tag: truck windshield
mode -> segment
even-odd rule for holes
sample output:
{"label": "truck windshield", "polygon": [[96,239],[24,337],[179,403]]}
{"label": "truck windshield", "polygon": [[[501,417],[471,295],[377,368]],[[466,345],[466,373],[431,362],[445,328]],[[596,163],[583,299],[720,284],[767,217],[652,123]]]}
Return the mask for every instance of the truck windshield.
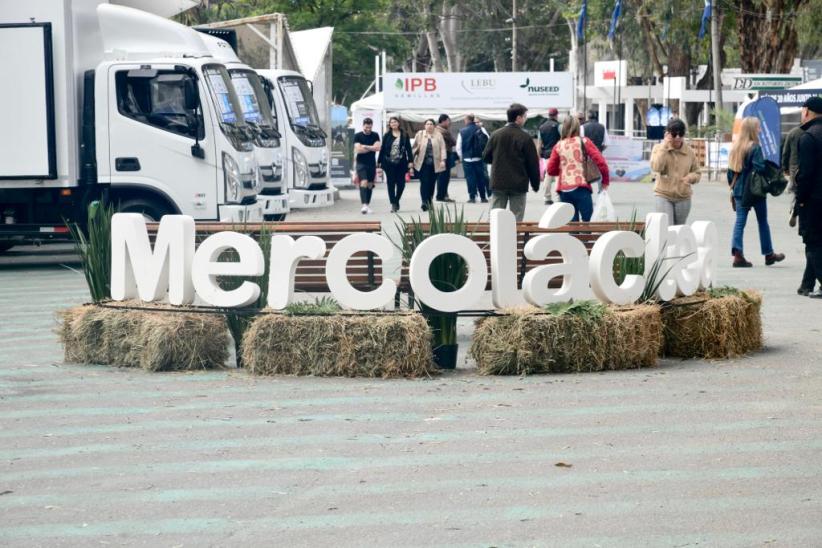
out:
{"label": "truck windshield", "polygon": [[219,124],[224,134],[228,137],[235,149],[242,151],[252,150],[252,143],[253,135],[246,124],[238,98],[226,69],[221,65],[207,65],[202,68],[210,92],[217,109]]}
{"label": "truck windshield", "polygon": [[293,128],[306,128],[322,132],[319,125],[319,119],[314,101],[305,79],[300,76],[283,76],[279,78],[280,86],[290,123]]}
{"label": "truck windshield", "polygon": [[[229,71],[235,89],[237,93],[245,121],[255,130],[258,145],[264,146],[263,142],[275,140],[279,137],[277,130],[277,121],[275,111],[269,105],[268,98],[259,77],[255,72],[245,69],[237,69]],[[267,146],[278,146],[272,142]]]}

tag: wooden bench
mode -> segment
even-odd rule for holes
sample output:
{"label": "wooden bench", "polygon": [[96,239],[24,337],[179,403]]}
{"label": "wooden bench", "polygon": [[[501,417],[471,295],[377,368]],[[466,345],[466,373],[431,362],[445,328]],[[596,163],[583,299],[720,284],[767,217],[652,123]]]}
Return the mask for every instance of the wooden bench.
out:
{"label": "wooden bench", "polygon": [[[527,272],[537,266],[561,262],[561,257],[557,252],[551,253],[545,260],[535,260],[527,259],[524,254],[524,247],[530,239],[541,234],[556,233],[563,233],[570,234],[580,240],[585,246],[589,254],[596,240],[605,233],[616,230],[632,230],[641,234],[644,229],[644,222],[635,222],[632,226],[628,223],[610,222],[594,222],[588,223],[574,222],[557,229],[545,229],[538,227],[538,222],[522,222],[517,224],[517,248],[516,253],[517,261],[517,282],[518,288],[522,288],[522,282]],[[490,243],[490,223],[469,223],[466,236],[479,245],[483,252],[488,268],[488,278],[485,290],[491,290]],[[408,276],[408,263],[403,261],[400,279],[395,303],[399,305],[402,292],[408,295],[408,307],[413,309],[414,301],[414,296]],[[412,241],[412,226],[408,225],[403,236],[406,245]],[[559,287],[561,279],[556,277],[551,283],[551,287]],[[425,223],[421,226],[426,233],[431,227]]]}
{"label": "wooden bench", "polygon": [[[295,291],[313,293],[328,293],[329,289],[326,281],[325,270],[327,256],[334,245],[346,236],[357,233],[381,233],[381,226],[380,222],[270,222],[265,225],[270,234],[286,234],[296,239],[303,236],[317,236],[326,242],[326,256],[319,260],[302,260],[298,262],[295,274]],[[346,270],[351,285],[361,291],[373,290],[381,285],[383,271],[381,259],[372,252],[356,252],[348,262]],[[196,223],[197,236],[199,241],[211,234],[224,231],[234,231],[249,235],[258,240],[264,223],[231,224],[227,223]],[[148,223],[147,225],[152,241],[158,227],[158,223]]]}

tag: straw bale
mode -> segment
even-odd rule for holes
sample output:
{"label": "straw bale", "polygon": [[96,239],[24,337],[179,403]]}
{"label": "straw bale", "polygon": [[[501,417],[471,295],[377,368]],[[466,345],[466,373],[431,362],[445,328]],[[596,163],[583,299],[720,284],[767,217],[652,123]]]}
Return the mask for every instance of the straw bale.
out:
{"label": "straw bale", "polygon": [[758,351],[762,348],[761,293],[747,289],[738,294],[712,298],[707,294],[702,293],[673,300],[663,308],[663,318],[665,339],[664,354],[668,356],[685,358],[722,359],[736,357]]}
{"label": "straw bale", "polygon": [[649,367],[655,365],[662,343],[662,324],[659,306],[642,305],[622,308],[611,307],[602,318],[591,318],[570,314],[554,315],[537,308],[524,308],[506,311],[504,315],[480,319],[477,323],[470,352],[481,374],[495,374],[499,375],[580,372]]}
{"label": "straw bale", "polygon": [[242,353],[246,367],[253,373],[267,375],[273,374],[388,378],[428,376],[433,372],[430,331],[423,317],[417,313],[340,313],[331,315],[307,315],[263,314],[256,318],[247,330],[242,340]]}
{"label": "straw bale", "polygon": [[152,310],[131,310],[128,306],[150,307],[144,303],[126,302],[114,307],[91,305],[78,306],[61,312],[62,322],[59,331],[66,362],[111,365],[122,367],[140,367],[149,371],[191,370],[217,368],[223,367],[228,357],[229,337],[224,317],[220,315],[161,311],[169,306],[151,306]]}

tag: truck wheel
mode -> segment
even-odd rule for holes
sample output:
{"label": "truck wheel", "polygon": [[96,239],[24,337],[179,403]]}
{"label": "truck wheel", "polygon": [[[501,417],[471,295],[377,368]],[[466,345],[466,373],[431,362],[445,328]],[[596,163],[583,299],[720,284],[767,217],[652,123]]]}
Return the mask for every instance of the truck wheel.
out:
{"label": "truck wheel", "polygon": [[129,199],[122,202],[117,211],[124,213],[139,213],[143,215],[147,222],[159,222],[162,216],[171,213],[166,206],[161,203],[146,199],[139,198],[135,199]]}
{"label": "truck wheel", "polygon": [[7,242],[0,242],[0,253],[3,253],[14,247],[15,244]]}

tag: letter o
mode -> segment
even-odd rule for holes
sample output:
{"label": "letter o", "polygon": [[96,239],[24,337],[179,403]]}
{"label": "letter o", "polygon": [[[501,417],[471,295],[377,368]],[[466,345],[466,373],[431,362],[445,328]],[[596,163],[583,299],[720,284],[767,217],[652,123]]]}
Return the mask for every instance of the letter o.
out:
{"label": "letter o", "polygon": [[[409,279],[416,296],[429,307],[444,312],[454,312],[468,308],[482,298],[485,291],[488,277],[488,268],[482,250],[467,237],[454,234],[439,234],[425,239],[417,247],[412,256],[409,267]],[[446,253],[452,253],[460,256],[467,264],[468,275],[465,284],[458,290],[451,292],[440,291],[432,283],[429,277],[429,268],[434,258]]]}

